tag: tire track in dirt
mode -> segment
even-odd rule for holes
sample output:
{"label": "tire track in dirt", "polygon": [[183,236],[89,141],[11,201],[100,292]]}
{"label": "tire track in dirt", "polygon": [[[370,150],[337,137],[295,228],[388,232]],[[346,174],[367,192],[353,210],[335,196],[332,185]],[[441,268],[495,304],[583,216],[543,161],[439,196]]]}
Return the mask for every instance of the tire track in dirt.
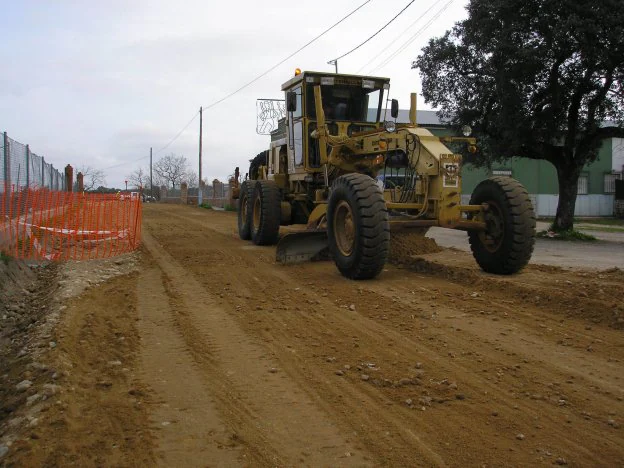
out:
{"label": "tire track in dirt", "polygon": [[[304,267],[275,267],[271,259],[272,249],[251,248],[233,238],[224,216],[190,216],[172,215],[196,226],[185,226],[189,244],[199,245],[208,240],[211,250],[219,251],[219,265],[210,267],[189,256],[180,261],[206,288],[223,297],[222,302],[248,331],[261,337],[264,344],[297,380],[314,382],[316,388],[308,387],[308,393],[332,415],[340,414],[338,424],[360,429],[364,426],[389,428],[392,435],[387,442],[373,431],[358,433],[367,447],[380,448],[382,453],[393,453],[386,460],[407,461],[405,445],[414,453],[414,441],[407,433],[415,430],[425,437],[419,443],[435,453],[444,453],[447,437],[451,433],[456,449],[447,449],[443,462],[453,464],[453,453],[465,453],[474,445],[474,421],[482,421],[479,432],[493,453],[479,457],[475,452],[462,461],[497,463],[496,451],[510,450],[516,462],[533,463],[550,450],[573,454],[579,460],[612,460],[620,454],[617,435],[597,419],[601,414],[582,415],[580,408],[572,418],[569,412],[543,401],[568,390],[548,389],[544,400],[531,400],[539,394],[524,395],[518,388],[504,384],[509,377],[518,382],[529,380],[525,393],[540,391],[556,380],[567,379],[565,370],[524,354],[532,348],[526,344],[521,351],[496,342],[496,330],[492,331],[490,343],[483,344],[479,328],[489,326],[487,320],[469,316],[458,325],[443,323],[462,309],[439,293],[419,300],[420,305],[401,303],[401,313],[414,315],[423,323],[421,309],[431,306],[440,318],[414,333],[397,327],[398,314],[383,317],[367,305],[388,305],[384,284],[400,288],[394,295],[409,295],[405,279],[418,280],[414,273],[390,268],[384,277],[395,278],[365,284],[379,286],[380,291],[370,291],[337,276],[331,266],[309,264]],[[450,403],[447,389],[442,388],[433,399],[446,401],[434,409],[435,417],[414,419],[414,412],[398,405],[403,397],[412,394],[403,387],[365,384],[347,372],[344,379],[327,380],[336,364],[318,364],[329,354],[311,353],[321,341],[345,355],[345,362],[364,353],[348,352],[347,345],[366,346],[366,355],[376,359],[383,356],[382,366],[390,370],[387,375],[395,383],[405,376],[396,373],[395,368],[407,368],[419,359],[442,380],[450,374],[470,396],[469,402]],[[533,435],[535,440],[525,442],[530,453],[518,454],[514,431],[529,428],[546,436]],[[262,304],[262,308],[277,309],[265,319],[257,318],[242,309],[250,304]],[[596,399],[590,384],[581,380],[582,394],[568,399],[573,404]],[[605,404],[618,408],[614,395],[605,394],[607,399],[594,404],[606,417]],[[178,258],[185,248],[170,243],[165,230],[158,234]],[[544,338],[525,328],[525,323],[512,323],[529,337],[542,343]],[[242,274],[237,265],[251,263],[257,255],[252,274]],[[357,314],[347,313],[341,305],[358,302]],[[472,292],[460,284],[451,285],[467,297]],[[461,355],[449,357],[449,340],[453,350],[466,349]],[[425,280],[439,289],[441,279],[434,276]],[[530,314],[543,315],[543,309],[530,307]],[[243,290],[233,298],[231,284]],[[218,274],[219,281],[206,281],[207,276]],[[510,441],[502,440],[501,434],[511,432]],[[493,418],[490,413],[494,407],[501,413]],[[484,368],[497,376],[483,375]],[[398,273],[408,276],[402,280],[395,277]],[[461,333],[448,333],[461,326]],[[337,305],[331,298],[339,298],[342,303]],[[471,327],[466,327],[467,321],[477,322]],[[231,266],[220,271],[222,264]],[[205,229],[222,234],[216,236]],[[500,301],[506,300],[504,290]],[[600,456],[594,452],[600,446]],[[363,412],[357,402],[367,409]],[[357,340],[343,338],[357,336]]]}
{"label": "tire track in dirt", "polygon": [[167,291],[177,310],[174,320],[179,334],[184,338],[186,350],[203,373],[207,386],[216,400],[223,419],[234,427],[238,436],[250,448],[261,452],[263,465],[366,466],[368,455],[361,449],[356,450],[339,432],[332,421],[325,416],[293,381],[279,369],[265,350],[247,336],[204,288],[163,249],[151,235],[149,223],[144,231],[144,243],[147,249],[164,274]]}
{"label": "tire track in dirt", "polygon": [[[179,313],[172,309],[163,281],[163,272],[148,258],[144,262],[137,286],[138,299],[139,327],[141,338],[142,380],[148,382],[153,393],[152,411],[150,416],[152,429],[157,435],[157,443],[161,466],[197,466],[207,463],[220,466],[240,466],[242,451],[236,437],[221,419],[200,372],[193,364],[192,355],[186,350],[184,340],[175,330],[173,314]],[[249,455],[248,461],[253,461]]]}

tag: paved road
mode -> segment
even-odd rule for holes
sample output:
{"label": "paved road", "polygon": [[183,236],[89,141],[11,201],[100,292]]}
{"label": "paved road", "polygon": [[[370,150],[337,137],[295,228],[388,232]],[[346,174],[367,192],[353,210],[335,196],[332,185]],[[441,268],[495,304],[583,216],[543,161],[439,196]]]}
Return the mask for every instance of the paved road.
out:
{"label": "paved road", "polygon": [[[569,268],[583,268],[606,269],[615,267],[624,268],[624,232],[612,232],[586,231],[599,239],[595,242],[569,242],[546,239],[537,239],[531,263],[557,266]],[[434,238],[441,247],[451,247],[466,251],[470,251],[466,232],[437,228],[431,228],[426,236]],[[548,223],[538,223],[537,230],[543,230],[548,227]]]}

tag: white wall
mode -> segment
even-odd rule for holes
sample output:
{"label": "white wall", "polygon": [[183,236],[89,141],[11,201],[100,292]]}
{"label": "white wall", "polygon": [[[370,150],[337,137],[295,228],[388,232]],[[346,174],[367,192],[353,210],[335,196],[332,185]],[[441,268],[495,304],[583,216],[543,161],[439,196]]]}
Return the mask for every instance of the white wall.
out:
{"label": "white wall", "polygon": [[616,172],[624,172],[624,138],[612,138],[612,170]]}
{"label": "white wall", "polygon": [[[590,194],[588,195],[578,195],[575,207],[575,216],[613,216],[614,202],[614,195]],[[537,199],[533,202],[537,205],[536,210],[538,216],[555,217],[559,195],[541,194],[534,197]]]}
{"label": "white wall", "polygon": [[[614,204],[614,195],[592,194],[588,195],[578,195],[575,208],[575,216],[585,216],[589,217],[596,216],[613,216]],[[538,217],[555,217],[558,203],[558,195],[542,194],[529,194]],[[463,194],[462,197],[462,204],[468,204],[470,199],[470,195]]]}

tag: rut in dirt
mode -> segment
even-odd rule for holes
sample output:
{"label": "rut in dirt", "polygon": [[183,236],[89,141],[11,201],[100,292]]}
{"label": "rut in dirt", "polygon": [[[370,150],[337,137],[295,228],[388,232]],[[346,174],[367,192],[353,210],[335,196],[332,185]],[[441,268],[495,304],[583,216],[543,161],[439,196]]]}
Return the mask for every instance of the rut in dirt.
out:
{"label": "rut in dirt", "polygon": [[[528,270],[523,275],[495,281],[473,269],[466,275],[438,259],[417,271],[409,265],[402,269],[388,266],[378,281],[360,283],[343,280],[329,261],[286,267],[274,264],[274,248],[260,248],[236,239],[235,218],[228,214],[174,207],[155,207],[145,216],[149,232],[171,258],[175,258],[178,270],[204,291],[248,339],[265,351],[282,376],[293,381],[343,434],[371,454],[374,463],[411,464],[416,459],[425,464],[498,463],[507,459],[522,464],[548,463],[556,454],[576,462],[601,460],[605,463],[621,458],[616,417],[621,411],[621,347],[617,347],[620,332],[571,313],[572,303],[592,310],[599,305],[591,293],[600,286],[594,281],[574,274]],[[576,300],[577,289],[558,287],[562,277],[582,284],[589,297]],[[533,301],[524,297],[550,294],[550,299]],[[607,287],[618,282],[608,275],[602,281]],[[590,353],[586,349],[588,340],[594,343]],[[176,235],[176,230],[185,232],[184,240]],[[479,434],[478,444],[472,434],[475,429]]]}

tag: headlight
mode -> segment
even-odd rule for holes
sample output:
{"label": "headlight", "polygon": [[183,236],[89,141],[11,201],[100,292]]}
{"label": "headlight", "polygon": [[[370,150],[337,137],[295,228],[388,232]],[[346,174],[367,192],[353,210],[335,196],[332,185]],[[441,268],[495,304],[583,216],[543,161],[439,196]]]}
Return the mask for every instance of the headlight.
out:
{"label": "headlight", "polygon": [[388,132],[392,133],[396,131],[396,123],[393,121],[385,121],[384,124],[384,129],[387,133]]}
{"label": "headlight", "polygon": [[466,137],[469,137],[472,133],[472,129],[470,126],[466,125],[464,125],[461,129],[462,134]]}

